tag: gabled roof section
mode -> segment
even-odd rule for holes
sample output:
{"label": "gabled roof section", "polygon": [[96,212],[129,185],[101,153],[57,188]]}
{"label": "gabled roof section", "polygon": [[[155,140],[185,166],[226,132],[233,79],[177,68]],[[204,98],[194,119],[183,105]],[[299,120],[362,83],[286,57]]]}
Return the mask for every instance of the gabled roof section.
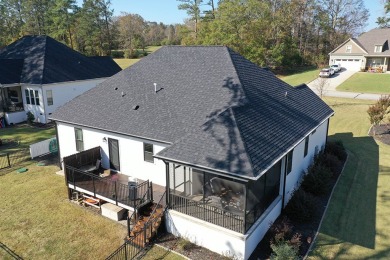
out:
{"label": "gabled roof section", "polygon": [[[390,55],[390,51],[388,46],[388,42],[390,39],[390,28],[378,28],[371,30],[363,34],[358,38],[359,42],[363,45],[368,52],[368,55]],[[382,52],[378,53],[379,52],[375,52],[375,46],[378,45],[382,46]]]}
{"label": "gabled roof section", "polygon": [[[260,68],[226,47],[220,46],[194,46],[190,47],[168,46],[162,48],[128,68],[74,99],[51,115],[51,119],[69,123],[171,144],[171,146],[158,153],[156,157],[191,165],[228,175],[249,179],[256,179],[321,123],[333,114],[332,110],[306,86],[294,88],[280,80],[270,72]],[[157,94],[154,90],[154,83],[157,83]]]}
{"label": "gabled roof section", "polygon": [[338,50],[344,46],[345,46],[345,44],[351,41],[359,48],[365,53],[368,53],[366,49],[364,47],[359,41],[358,39],[354,38],[350,38],[348,39],[328,54],[332,54],[334,53]]}
{"label": "gabled roof section", "polygon": [[21,70],[22,72],[23,64],[23,60],[21,59],[0,59],[0,84],[4,85],[7,84],[12,84],[16,82],[20,82]]}
{"label": "gabled roof section", "polygon": [[24,60],[23,66],[20,77],[20,82],[13,83],[37,84],[46,84],[108,77],[113,75],[121,70],[119,66],[111,59],[100,59],[90,58],[75,51],[63,44],[47,36],[25,36],[17,41],[0,50],[0,59],[20,59]]}

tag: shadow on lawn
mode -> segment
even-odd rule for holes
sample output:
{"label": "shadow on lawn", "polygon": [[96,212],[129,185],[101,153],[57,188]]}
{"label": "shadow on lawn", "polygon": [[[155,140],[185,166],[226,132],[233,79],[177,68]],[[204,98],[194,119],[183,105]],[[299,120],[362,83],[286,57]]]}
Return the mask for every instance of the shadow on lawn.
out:
{"label": "shadow on lawn", "polygon": [[[333,238],[326,241],[319,241],[318,246],[324,245],[337,244],[346,242],[365,247],[371,249],[375,249],[376,223],[377,192],[379,168],[379,148],[373,138],[368,136],[360,137],[354,137],[352,133],[340,133],[328,137],[333,140],[341,140],[348,151],[349,157],[343,173],[340,177],[339,181],[334,193],[320,232]],[[338,255],[343,254],[343,250],[344,246],[339,249]]]}

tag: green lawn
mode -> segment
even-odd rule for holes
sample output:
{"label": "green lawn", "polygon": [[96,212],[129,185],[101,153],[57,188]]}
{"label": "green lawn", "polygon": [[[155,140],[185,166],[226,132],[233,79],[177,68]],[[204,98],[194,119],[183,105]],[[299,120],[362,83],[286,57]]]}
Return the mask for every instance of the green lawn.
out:
{"label": "green lawn", "polygon": [[375,142],[375,140],[367,135],[369,124],[366,111],[372,101],[363,101],[332,98],[325,101],[337,112],[330,122],[329,134],[331,140],[342,140],[350,154],[346,166],[333,195],[313,251],[310,255],[310,259],[390,259],[390,146]]}
{"label": "green lawn", "polygon": [[119,59],[114,59],[115,62],[123,69],[125,69],[130,66],[134,64],[140,60],[141,59],[128,59],[123,58]]}
{"label": "green lawn", "polygon": [[54,127],[49,129],[43,129],[34,127],[27,124],[18,124],[20,125],[15,125],[11,127],[1,128],[0,129],[0,138],[3,139],[15,139],[20,141],[22,146],[26,147],[29,145],[52,137],[55,136],[55,129]]}
{"label": "green lawn", "polygon": [[[135,59],[128,59],[123,58],[119,59],[114,59],[115,62],[123,69],[124,69],[134,64],[140,60],[139,58]],[[152,53],[162,47],[160,46],[149,46],[145,48],[145,50],[148,54]],[[136,49],[140,52],[144,51],[141,49],[140,49]]]}
{"label": "green lawn", "polygon": [[358,92],[369,93],[376,93],[381,94],[386,93],[390,94],[390,74],[382,73],[377,73],[357,72],[343,83],[337,87],[337,90],[342,91]]}
{"label": "green lawn", "polygon": [[319,70],[315,68],[309,68],[309,69],[302,71],[296,72],[292,74],[288,75],[278,76],[281,78],[280,79],[293,86],[296,86],[304,83],[308,83],[317,78],[319,73]]}

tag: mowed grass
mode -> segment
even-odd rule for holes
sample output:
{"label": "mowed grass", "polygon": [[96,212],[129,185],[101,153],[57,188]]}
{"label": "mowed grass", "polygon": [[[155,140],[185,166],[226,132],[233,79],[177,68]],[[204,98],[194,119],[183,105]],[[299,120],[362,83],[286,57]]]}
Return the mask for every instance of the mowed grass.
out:
{"label": "mowed grass", "polygon": [[[128,59],[122,58],[120,59],[114,59],[115,62],[123,69],[125,69],[130,66],[134,64],[140,60],[140,58],[132,59]],[[162,47],[160,46],[149,46],[145,48],[145,51],[149,54],[150,54]],[[140,52],[141,52],[144,50],[140,49],[136,49]]]}
{"label": "mowed grass", "polygon": [[303,71],[299,71],[294,73],[290,75],[282,76],[278,76],[281,78],[280,79],[293,86],[297,86],[301,84],[305,84],[310,82],[318,77],[319,71],[318,69],[314,68],[310,68],[308,69]]}
{"label": "mowed grass", "polygon": [[366,111],[371,101],[329,98],[324,100],[337,112],[331,120],[328,137],[332,140],[342,140],[349,153],[349,157],[344,171],[340,178],[333,195],[313,251],[310,254],[310,259],[390,259],[390,146],[377,142],[372,137],[366,136],[370,126]]}
{"label": "mowed grass", "polygon": [[[104,259],[122,245],[128,229],[120,224],[91,211],[83,207],[68,201],[66,188],[64,182],[64,177],[53,174],[59,169],[53,166],[38,166],[34,163],[26,166],[29,172],[22,173],[11,172],[0,177],[0,189],[1,193],[0,208],[0,241],[16,254],[25,259]],[[155,246],[146,254],[145,259],[184,259],[172,252],[168,252]],[[0,259],[13,259],[4,251],[0,246]]]}
{"label": "mowed grass", "polygon": [[52,137],[55,136],[55,128],[43,129],[34,127],[27,124],[19,124],[21,125],[16,125],[11,127],[1,128],[0,129],[0,139],[10,139],[19,140],[21,144],[21,146],[26,147],[29,145]]}
{"label": "mowed grass", "polygon": [[53,174],[59,169],[53,166],[40,167],[30,163],[27,173],[19,173],[13,172],[0,176],[0,189],[1,193],[0,208],[0,241],[20,256],[27,259],[103,259],[121,245],[126,234],[126,227],[92,212],[68,201],[66,188],[64,182],[64,177]]}
{"label": "mowed grass", "polygon": [[360,92],[365,93],[390,94],[390,74],[382,73],[377,73],[357,72],[343,83],[337,87],[338,92],[339,91]]}
{"label": "mowed grass", "polygon": [[141,59],[127,59],[124,58],[120,59],[114,59],[115,62],[123,69],[125,69],[130,66],[134,64],[140,60]]}

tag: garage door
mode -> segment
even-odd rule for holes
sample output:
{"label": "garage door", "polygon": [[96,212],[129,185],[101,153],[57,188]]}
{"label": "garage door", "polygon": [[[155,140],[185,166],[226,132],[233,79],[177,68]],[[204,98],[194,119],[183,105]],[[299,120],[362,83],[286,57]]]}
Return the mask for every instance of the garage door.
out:
{"label": "garage door", "polygon": [[361,60],[359,59],[336,59],[335,62],[335,64],[340,64],[342,68],[343,68],[350,71],[359,71],[360,69]]}

